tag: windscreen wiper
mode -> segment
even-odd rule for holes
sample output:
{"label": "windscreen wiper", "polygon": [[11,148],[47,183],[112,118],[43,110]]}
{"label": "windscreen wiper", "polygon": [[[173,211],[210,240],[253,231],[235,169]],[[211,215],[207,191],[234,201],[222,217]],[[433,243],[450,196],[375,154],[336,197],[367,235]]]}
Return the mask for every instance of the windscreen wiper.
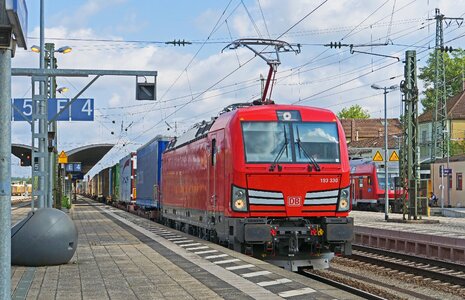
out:
{"label": "windscreen wiper", "polygon": [[298,127],[296,127],[297,135],[297,139],[296,141],[299,148],[304,153],[315,168],[316,171],[320,171],[321,169],[319,165],[316,161],[312,155],[309,155],[302,145],[301,142]]}
{"label": "windscreen wiper", "polygon": [[[287,154],[287,149],[288,141],[286,131],[284,127],[284,137],[285,141],[279,152],[278,152],[276,157],[273,162],[270,166],[269,171],[274,171],[275,168],[277,163],[283,154],[285,149]],[[281,166],[278,166],[278,170],[280,171]]]}

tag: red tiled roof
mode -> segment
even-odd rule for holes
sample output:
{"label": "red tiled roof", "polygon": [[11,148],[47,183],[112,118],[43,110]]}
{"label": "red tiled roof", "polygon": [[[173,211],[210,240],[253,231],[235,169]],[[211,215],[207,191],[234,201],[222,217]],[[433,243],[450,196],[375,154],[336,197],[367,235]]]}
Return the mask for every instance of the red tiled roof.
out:
{"label": "red tiled roof", "polygon": [[[465,91],[463,91],[458,94],[447,100],[447,111],[448,119],[453,120],[465,120]],[[433,118],[433,109],[425,112],[418,117],[418,123],[425,123],[432,122]]]}
{"label": "red tiled roof", "polygon": [[[357,130],[358,132],[358,140],[369,138],[373,138],[385,135],[384,134],[384,119],[382,118],[380,119],[342,119],[340,120],[345,132],[346,138],[355,141],[357,138]],[[395,119],[388,119],[388,133],[398,135],[402,133],[401,124],[399,119],[393,118]]]}
{"label": "red tiled roof", "polygon": [[[369,138],[356,141],[351,141],[348,145],[349,148],[384,148],[385,142],[384,136],[380,136],[382,137]],[[401,143],[400,134],[396,136],[396,135],[392,134],[394,135],[388,135],[388,148],[391,149],[396,149],[400,148]],[[384,135],[384,130],[383,133]]]}

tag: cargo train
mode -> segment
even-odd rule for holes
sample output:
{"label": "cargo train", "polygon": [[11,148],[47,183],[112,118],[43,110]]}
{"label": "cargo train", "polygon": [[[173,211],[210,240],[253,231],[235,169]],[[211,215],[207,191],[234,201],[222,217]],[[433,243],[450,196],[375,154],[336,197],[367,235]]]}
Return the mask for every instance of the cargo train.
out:
{"label": "cargo train", "polygon": [[[353,235],[353,219],[348,216],[351,208],[349,166],[346,141],[341,124],[332,112],[317,108],[272,104],[260,105],[247,103],[229,106],[216,118],[195,125],[181,136],[171,139],[159,136],[136,151],[137,169],[134,168],[136,185],[135,200],[129,206],[150,213],[150,217],[167,225],[267,261],[287,269],[295,271],[301,267],[326,268],[334,255],[351,255],[351,243]],[[121,197],[124,184],[128,184],[123,175],[124,166],[119,162],[119,188]],[[93,181],[108,180],[107,171],[103,170],[86,185],[94,186]],[[104,191],[92,190],[91,196],[109,202]],[[111,199],[112,203],[125,202],[121,199]],[[107,185],[99,182],[102,189]]]}

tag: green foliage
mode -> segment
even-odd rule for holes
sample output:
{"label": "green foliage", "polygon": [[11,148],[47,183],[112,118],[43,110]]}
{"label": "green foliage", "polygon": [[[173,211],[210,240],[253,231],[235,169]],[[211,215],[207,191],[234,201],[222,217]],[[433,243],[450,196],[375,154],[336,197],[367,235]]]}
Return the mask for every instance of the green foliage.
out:
{"label": "green foliage", "polygon": [[32,179],[27,177],[12,177],[11,180],[13,182],[27,182],[25,183],[30,184],[32,181]]}
{"label": "green foliage", "polygon": [[[454,51],[450,54],[446,52],[440,52],[438,53],[444,55],[445,75],[446,81],[446,94],[447,99],[463,91],[463,81],[465,61],[465,51],[461,49]],[[436,71],[436,62],[434,52],[430,54],[425,67],[421,68],[420,69],[419,79],[423,80],[425,89],[422,93],[422,97],[421,102],[425,110],[434,109],[435,97],[434,83],[436,76],[435,69]]]}
{"label": "green foliage", "polygon": [[71,204],[67,196],[63,196],[62,201],[62,207],[65,208],[69,209],[71,208]]}
{"label": "green foliage", "polygon": [[450,155],[452,156],[456,155],[465,154],[465,141],[451,141],[450,144]]}
{"label": "green foliage", "polygon": [[360,105],[356,104],[357,105],[353,105],[348,108],[343,108],[337,115],[339,119],[352,119],[350,118],[359,119],[366,119],[370,118],[368,111],[363,109]]}

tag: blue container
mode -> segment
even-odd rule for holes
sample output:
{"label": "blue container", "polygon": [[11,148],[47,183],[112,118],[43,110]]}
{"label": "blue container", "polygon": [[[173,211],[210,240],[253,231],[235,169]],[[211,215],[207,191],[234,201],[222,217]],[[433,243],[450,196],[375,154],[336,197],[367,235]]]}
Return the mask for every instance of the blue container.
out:
{"label": "blue container", "polygon": [[169,137],[157,136],[146,144],[137,150],[137,154],[138,166],[136,180],[136,188],[137,192],[136,199],[136,204],[147,209],[157,209],[161,206],[159,201],[160,191],[162,155],[170,139]]}

